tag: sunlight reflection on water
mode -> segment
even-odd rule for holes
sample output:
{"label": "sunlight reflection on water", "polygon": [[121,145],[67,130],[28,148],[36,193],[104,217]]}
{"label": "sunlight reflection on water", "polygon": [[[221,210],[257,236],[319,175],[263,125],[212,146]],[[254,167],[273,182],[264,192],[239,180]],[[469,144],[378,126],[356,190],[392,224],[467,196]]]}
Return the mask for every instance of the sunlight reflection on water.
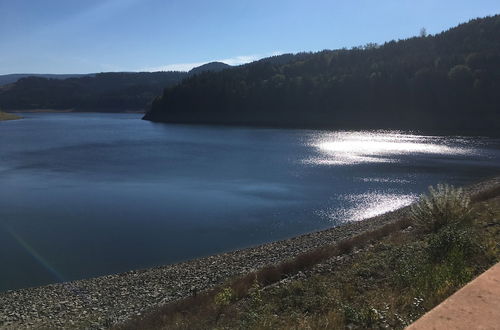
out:
{"label": "sunlight reflection on water", "polygon": [[381,192],[368,192],[370,193],[342,195],[338,197],[340,204],[346,207],[339,207],[337,206],[330,209],[323,210],[316,212],[321,216],[335,222],[357,221],[377,216],[397,209],[409,205],[417,200],[418,196],[410,194],[389,194]]}
{"label": "sunlight reflection on water", "polygon": [[379,131],[375,132],[348,132],[318,133],[308,144],[316,149],[321,155],[306,160],[305,163],[320,165],[351,165],[363,163],[378,163],[399,162],[398,156],[417,154],[454,155],[470,155],[474,153],[472,149],[460,146],[452,145],[447,144],[449,137],[446,140],[442,138],[433,136],[424,136],[407,134],[391,131]]}
{"label": "sunlight reflection on water", "polygon": [[407,184],[412,182],[411,180],[398,178],[373,178],[367,177],[365,178],[356,178],[357,181],[363,182],[382,183],[394,183]]}

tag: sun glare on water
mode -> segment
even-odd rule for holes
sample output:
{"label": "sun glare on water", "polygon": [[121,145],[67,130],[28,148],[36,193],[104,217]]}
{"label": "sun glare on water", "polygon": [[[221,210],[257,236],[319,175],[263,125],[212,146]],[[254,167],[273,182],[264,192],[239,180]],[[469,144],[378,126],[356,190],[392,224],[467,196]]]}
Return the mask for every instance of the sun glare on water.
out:
{"label": "sun glare on water", "polygon": [[464,155],[471,154],[473,151],[467,148],[447,145],[443,138],[438,137],[403,134],[395,132],[336,132],[334,133],[321,133],[317,136],[313,138],[309,145],[317,149],[320,155],[314,158],[306,160],[306,163],[322,165],[350,165],[364,163],[377,163],[398,162],[398,156],[417,154],[442,155]]}
{"label": "sun glare on water", "polygon": [[[375,163],[400,163],[404,157],[421,155],[438,157],[463,156],[475,154],[474,150],[470,148],[459,138],[417,135],[391,131],[377,131],[375,132],[343,132],[321,133],[315,135],[309,140],[308,145],[316,150],[316,155],[304,161],[312,165],[342,166]],[[377,216],[411,204],[417,199],[416,195],[404,193],[385,192],[383,188],[379,191],[371,191],[359,194],[343,194],[336,197],[337,201],[333,207],[320,210],[317,214],[332,221],[338,222],[357,221]],[[410,184],[409,177],[362,177],[357,179],[360,183],[399,184]]]}
{"label": "sun glare on water", "polygon": [[370,193],[359,194],[343,195],[339,196],[339,201],[342,206],[316,212],[321,216],[336,222],[341,222],[358,221],[376,216],[399,209],[400,208],[409,205],[417,199],[417,195],[409,194],[388,194],[381,192],[368,192]]}

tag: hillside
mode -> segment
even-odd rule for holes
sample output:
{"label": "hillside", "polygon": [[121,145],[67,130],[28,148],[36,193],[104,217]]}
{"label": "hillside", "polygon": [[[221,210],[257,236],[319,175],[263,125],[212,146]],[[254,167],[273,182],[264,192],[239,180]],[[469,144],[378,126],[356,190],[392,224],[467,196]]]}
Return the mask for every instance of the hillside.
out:
{"label": "hillside", "polygon": [[231,68],[231,66],[227,64],[220,62],[211,62],[209,63],[208,63],[192,69],[189,72],[191,75],[209,71],[214,72],[218,72],[226,69]]}
{"label": "hillside", "polygon": [[212,62],[186,72],[117,72],[101,73],[79,77],[72,77],[64,79],[64,76],[36,76],[22,77],[14,83],[0,86],[0,107],[11,110],[46,109],[66,109],[114,112],[133,110],[144,110],[156,96],[160,94],[164,88],[178,83],[183,79],[195,75],[200,72],[219,71],[230,66],[224,63]]}
{"label": "hillside", "polygon": [[495,132],[500,128],[500,93],[500,15],[474,20],[433,36],[422,36],[403,40],[387,42],[383,45],[369,44],[363,47],[289,55],[287,62],[263,60],[220,72],[206,72],[184,80],[181,84],[165,89],[162,95],[155,100],[144,119],[153,121],[177,123],[202,123],[323,128],[385,128],[408,129],[448,129],[460,131]]}
{"label": "hillside", "polygon": [[50,79],[39,77],[29,77],[23,78],[13,84],[0,87],[0,106],[5,109],[14,110],[37,109],[64,109],[106,111],[143,110],[147,105],[163,88],[177,83],[188,75],[184,72],[163,72],[145,73],[100,73],[93,76],[87,76],[78,78],[58,79]]}
{"label": "hillside", "polygon": [[75,78],[90,75],[94,75],[92,74],[31,74],[27,73],[29,74],[10,74],[0,75],[0,86],[2,86],[8,84],[14,83],[23,78],[30,77],[35,76],[33,77],[38,77],[52,79],[62,79]]}

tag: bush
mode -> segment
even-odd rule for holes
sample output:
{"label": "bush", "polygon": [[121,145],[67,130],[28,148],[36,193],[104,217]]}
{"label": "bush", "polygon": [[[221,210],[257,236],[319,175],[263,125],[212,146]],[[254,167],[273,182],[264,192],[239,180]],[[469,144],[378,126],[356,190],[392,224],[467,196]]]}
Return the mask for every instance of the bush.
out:
{"label": "bush", "polygon": [[460,259],[465,261],[471,259],[478,253],[480,248],[478,244],[475,243],[473,233],[469,230],[462,229],[449,226],[430,236],[428,245],[426,250],[431,261],[439,263],[444,261],[451,256],[460,256]]}
{"label": "bush", "polygon": [[226,306],[228,306],[234,299],[235,298],[233,290],[230,288],[224,288],[214,297],[214,301],[216,305],[221,307]]}
{"label": "bush", "polygon": [[466,195],[462,189],[448,185],[438,184],[436,188],[429,186],[429,194],[421,196],[419,201],[411,207],[410,216],[417,227],[426,232],[436,232],[443,227],[451,224],[462,225],[469,223],[471,210],[470,203],[470,198]]}

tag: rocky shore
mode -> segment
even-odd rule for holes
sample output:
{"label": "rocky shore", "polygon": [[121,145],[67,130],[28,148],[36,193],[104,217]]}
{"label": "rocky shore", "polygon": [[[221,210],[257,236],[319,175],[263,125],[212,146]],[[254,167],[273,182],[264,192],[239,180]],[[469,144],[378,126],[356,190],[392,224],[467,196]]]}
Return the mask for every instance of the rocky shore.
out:
{"label": "rocky shore", "polygon": [[[107,328],[159,305],[191,295],[193,290],[202,291],[222,283],[235,276],[247,273],[258,268],[286,260],[306,251],[382,226],[402,216],[409,208],[401,209],[373,218],[329,229],[259,246],[171,265],[76,281],[0,293],[0,328],[10,329],[29,328],[89,328],[100,329]],[[500,186],[500,176],[467,188],[471,194],[477,194]]]}

